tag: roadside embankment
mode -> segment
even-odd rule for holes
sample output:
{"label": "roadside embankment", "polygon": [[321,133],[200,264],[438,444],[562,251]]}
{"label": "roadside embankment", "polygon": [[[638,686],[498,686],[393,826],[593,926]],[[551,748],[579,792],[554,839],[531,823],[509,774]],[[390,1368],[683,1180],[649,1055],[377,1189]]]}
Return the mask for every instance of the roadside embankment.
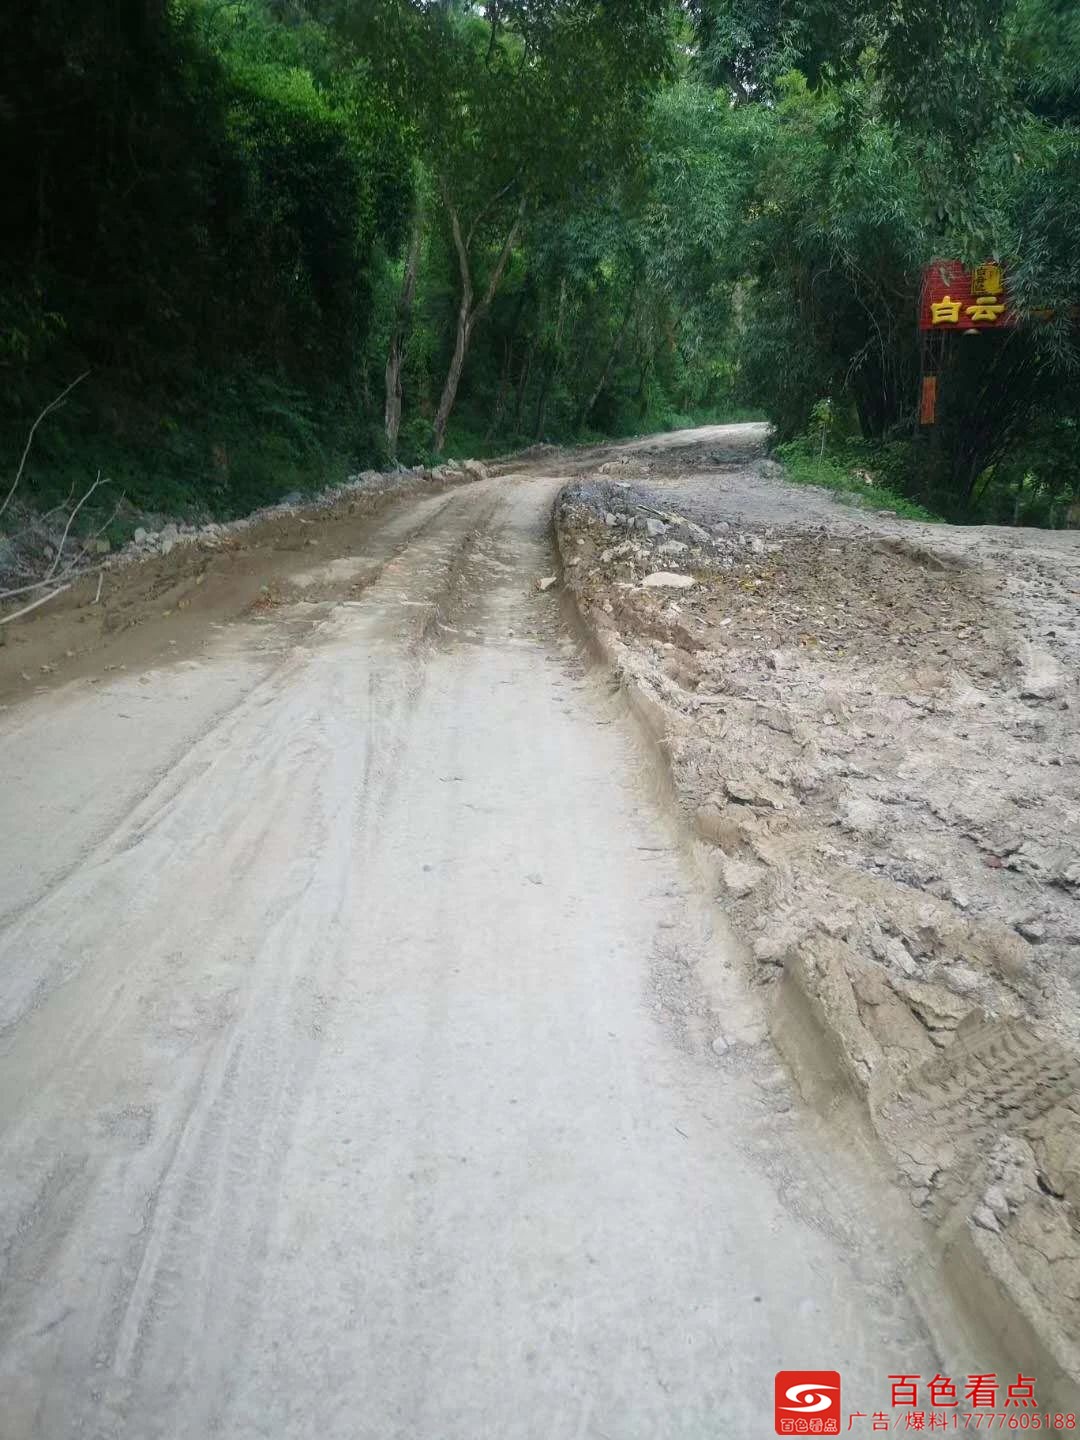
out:
{"label": "roadside embankment", "polygon": [[[21,592],[0,609],[0,703],[23,698],[37,690],[74,679],[100,680],[109,672],[196,654],[213,634],[215,626],[243,618],[258,618],[290,601],[302,601],[316,619],[318,604],[348,597],[368,583],[386,558],[369,546],[371,522],[394,504],[415,504],[488,474],[481,462],[470,460],[427,469],[362,472],[310,498],[297,497],[228,523],[191,525],[169,522],[139,530],[124,549],[103,554],[74,540],[59,558],[54,547],[59,538],[43,519],[25,531],[5,584],[18,588],[57,563],[57,583],[64,588],[32,613],[6,622],[29,597]],[[305,574],[314,565],[341,562],[333,580],[314,583]]]}
{"label": "roadside embankment", "polygon": [[708,454],[639,448],[565,488],[555,511],[565,581],[582,617],[666,753],[679,802],[708,851],[718,898],[746,944],[751,982],[770,988],[773,1032],[815,1104],[864,1116],[937,1241],[943,1274],[1006,1359],[1037,1366],[1044,1388],[1074,1408],[1080,1389],[1080,624],[1080,535],[908,524],[787,487],[736,433]]}

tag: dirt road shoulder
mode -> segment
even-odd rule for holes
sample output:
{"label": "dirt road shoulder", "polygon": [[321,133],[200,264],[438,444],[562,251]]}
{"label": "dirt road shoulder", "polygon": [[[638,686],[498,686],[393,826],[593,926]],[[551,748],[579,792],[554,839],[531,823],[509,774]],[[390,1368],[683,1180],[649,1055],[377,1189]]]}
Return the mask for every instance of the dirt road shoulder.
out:
{"label": "dirt road shoulder", "polygon": [[[216,627],[239,620],[263,621],[289,605],[294,628],[315,622],[337,601],[353,598],[375,579],[399,542],[432,517],[439,498],[486,475],[485,467],[472,461],[425,470],[364,474],[310,501],[285,504],[230,524],[182,527],[169,525],[78,576],[68,591],[32,614],[0,628],[0,705],[9,705],[74,679],[96,683],[116,672],[130,672],[199,655],[214,638]],[[402,532],[375,533],[374,522],[399,512],[404,519]]]}

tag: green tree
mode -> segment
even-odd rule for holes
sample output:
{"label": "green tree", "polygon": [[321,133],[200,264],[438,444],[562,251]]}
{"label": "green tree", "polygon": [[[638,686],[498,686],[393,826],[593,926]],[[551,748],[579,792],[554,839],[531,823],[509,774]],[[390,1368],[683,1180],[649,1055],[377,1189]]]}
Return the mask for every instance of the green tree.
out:
{"label": "green tree", "polygon": [[[426,5],[402,1],[345,13],[344,25],[357,47],[374,46],[376,21],[394,40],[380,50],[385,83],[412,125],[419,157],[432,184],[457,276],[457,302],[447,366],[433,423],[434,447],[441,451],[475,332],[494,304],[528,220],[569,205],[583,207],[634,150],[648,88],[660,80],[670,59],[671,25],[664,0],[633,0],[617,15],[600,0],[499,0],[481,13],[470,6]],[[403,301],[415,286],[415,269],[407,263],[402,280]],[[388,372],[392,388],[401,370],[390,360]],[[411,301],[398,307],[402,316],[411,309]],[[389,414],[397,410],[388,393]]]}

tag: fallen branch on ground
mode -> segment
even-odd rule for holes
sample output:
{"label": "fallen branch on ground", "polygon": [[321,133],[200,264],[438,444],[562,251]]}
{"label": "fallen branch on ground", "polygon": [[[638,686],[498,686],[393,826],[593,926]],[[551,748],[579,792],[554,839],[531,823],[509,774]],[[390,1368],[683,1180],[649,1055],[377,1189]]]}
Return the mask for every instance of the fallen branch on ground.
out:
{"label": "fallen branch on ground", "polygon": [[0,627],[36,609],[58,595],[71,588],[72,581],[58,586],[48,593],[9,615],[0,617]]}
{"label": "fallen branch on ground", "polygon": [[[0,592],[0,602],[24,594],[43,588],[54,582],[42,579]],[[60,576],[54,577],[54,580],[63,580],[69,572],[65,571]]]}
{"label": "fallen branch on ground", "polygon": [[51,566],[45,577],[46,582],[53,577],[62,557],[64,547],[73,522],[82,507],[100,485],[111,483],[108,479],[103,481],[99,471],[95,480],[71,511]]}
{"label": "fallen branch on ground", "polygon": [[52,401],[41,411],[31,426],[16,474],[0,508],[0,516],[6,510],[17,488],[22,476],[32,445],[37,428],[49,413],[59,407],[71,392],[90,373],[89,370],[84,372],[73,381]]}
{"label": "fallen branch on ground", "polygon": [[[0,626],[29,613],[72,586],[78,575],[92,573],[101,567],[88,566],[80,571],[78,567],[79,559],[86,555],[90,541],[99,537],[114,520],[124,499],[122,495],[107,520],[84,541],[81,552],[57,573],[74,520],[87,501],[100,486],[111,483],[108,479],[103,480],[99,472],[93,483],[73,507],[68,515],[63,534],[47,572],[42,578],[0,592],[0,602],[41,589],[48,589],[49,593],[40,597],[11,614],[0,617]],[[103,577],[99,575],[99,582],[94,603],[100,598]]]}

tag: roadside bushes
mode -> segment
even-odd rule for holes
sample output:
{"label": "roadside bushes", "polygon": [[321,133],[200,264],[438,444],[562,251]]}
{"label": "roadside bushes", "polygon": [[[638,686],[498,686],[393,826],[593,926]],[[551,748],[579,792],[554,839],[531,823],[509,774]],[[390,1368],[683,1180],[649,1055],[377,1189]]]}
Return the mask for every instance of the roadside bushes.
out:
{"label": "roadside bushes", "polygon": [[[355,452],[368,438],[361,400],[361,358],[371,316],[370,265],[376,243],[397,244],[408,199],[402,125],[360,70],[336,65],[328,33],[309,19],[280,24],[257,4],[188,0],[172,5],[92,0],[74,11],[60,0],[9,6],[0,20],[0,136],[8,209],[0,242],[0,362],[6,370],[0,424],[2,453],[16,456],[33,416],[79,372],[92,372],[77,394],[43,426],[23,487],[43,504],[102,467],[138,504],[233,513],[321,475],[320,457]],[[246,458],[233,465],[220,462],[228,450]]]}

